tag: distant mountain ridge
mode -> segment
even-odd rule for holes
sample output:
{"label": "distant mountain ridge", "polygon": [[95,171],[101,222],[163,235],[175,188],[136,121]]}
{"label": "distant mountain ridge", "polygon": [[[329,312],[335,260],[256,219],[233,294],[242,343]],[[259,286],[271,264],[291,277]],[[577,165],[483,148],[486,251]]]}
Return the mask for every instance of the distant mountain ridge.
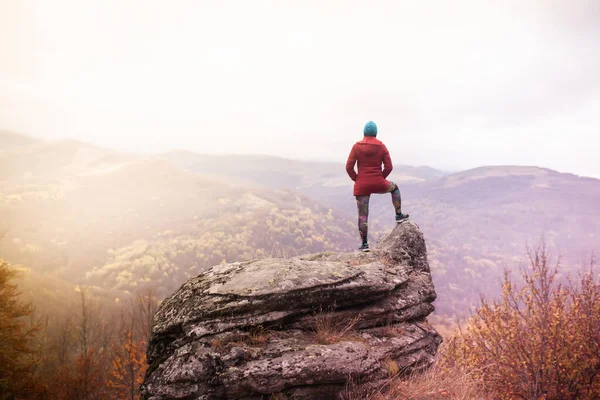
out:
{"label": "distant mountain ridge", "polygon": [[[352,182],[346,175],[343,160],[338,163],[300,161],[262,155],[205,155],[184,151],[148,156],[126,154],[77,141],[43,142],[4,133],[0,135],[0,233],[8,233],[0,243],[0,257],[40,272],[51,273],[75,283],[85,283],[116,294],[157,283],[165,294],[190,276],[213,264],[257,257],[284,256],[327,250],[345,251],[357,247],[356,204],[352,192]],[[438,296],[436,316],[447,321],[467,314],[482,292],[494,294],[504,268],[517,268],[523,260],[527,244],[535,244],[543,234],[548,245],[571,266],[598,249],[600,224],[600,180],[537,167],[519,166],[489,166],[448,174],[430,168],[397,165],[389,178],[400,185],[404,210],[420,227],[428,240],[430,262]],[[372,244],[395,225],[389,195],[375,195],[371,198],[369,227]]]}
{"label": "distant mountain ridge", "polygon": [[0,152],[9,150],[13,150],[20,147],[29,146],[37,143],[41,143],[41,141],[32,137],[20,134],[5,130],[0,130]]}
{"label": "distant mountain ridge", "polygon": [[[270,187],[284,187],[292,189],[304,188],[317,185],[338,187],[350,185],[351,183],[345,171],[345,162],[313,162],[287,159],[273,156],[249,155],[210,155],[184,151],[173,151],[159,155],[160,158],[166,159],[181,167],[193,172],[217,174],[237,178],[242,177]],[[395,165],[395,172],[396,181],[415,183],[445,176],[444,172],[426,166],[416,167],[401,165]]]}
{"label": "distant mountain ridge", "polygon": [[[344,203],[354,205],[354,198],[352,194],[352,183],[345,170],[345,160],[338,162],[313,162],[293,160],[270,156],[242,155],[208,155],[184,151],[176,151],[158,155],[191,172],[206,174],[234,181],[255,184],[274,189],[284,188],[296,191],[312,198],[325,205],[337,207]],[[426,166],[416,167],[401,165],[395,165],[389,179],[403,186],[434,180],[447,175],[443,172]]]}

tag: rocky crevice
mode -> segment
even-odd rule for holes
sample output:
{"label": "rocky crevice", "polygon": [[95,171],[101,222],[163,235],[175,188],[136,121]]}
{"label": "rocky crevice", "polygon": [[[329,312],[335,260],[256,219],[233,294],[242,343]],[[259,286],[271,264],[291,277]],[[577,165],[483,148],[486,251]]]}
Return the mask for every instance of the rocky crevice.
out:
{"label": "rocky crevice", "polygon": [[149,369],[142,388],[143,398],[151,400],[176,399],[258,399],[278,392],[296,399],[330,399],[343,396],[349,380],[375,387],[397,372],[409,372],[432,365],[441,338],[426,321],[436,297],[429,269],[424,237],[414,223],[401,223],[368,254],[323,253],[282,260],[270,259],[214,266],[186,283],[163,303],[157,313],[148,352]]}

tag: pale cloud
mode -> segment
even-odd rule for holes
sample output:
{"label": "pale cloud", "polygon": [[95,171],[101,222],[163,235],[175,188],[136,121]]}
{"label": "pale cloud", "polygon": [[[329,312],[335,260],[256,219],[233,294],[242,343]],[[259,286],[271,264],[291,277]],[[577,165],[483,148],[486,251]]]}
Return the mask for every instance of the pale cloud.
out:
{"label": "pale cloud", "polygon": [[452,169],[491,164],[534,164],[582,174],[600,175],[597,156],[600,104],[600,2],[587,0],[486,2],[471,0],[441,1],[176,1],[39,1],[0,3],[0,58],[0,126],[51,138],[74,137],[111,147],[144,152],[181,148],[214,153],[261,152],[289,157],[343,160],[367,119],[375,120],[396,161]]}

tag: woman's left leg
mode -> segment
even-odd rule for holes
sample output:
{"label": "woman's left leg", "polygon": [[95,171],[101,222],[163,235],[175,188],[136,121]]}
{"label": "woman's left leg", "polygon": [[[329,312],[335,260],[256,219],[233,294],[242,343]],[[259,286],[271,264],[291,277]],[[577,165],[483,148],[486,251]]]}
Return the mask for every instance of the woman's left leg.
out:
{"label": "woman's left leg", "polygon": [[369,205],[370,195],[360,195],[356,197],[358,212],[358,224],[359,232],[363,246],[368,243],[368,223]]}

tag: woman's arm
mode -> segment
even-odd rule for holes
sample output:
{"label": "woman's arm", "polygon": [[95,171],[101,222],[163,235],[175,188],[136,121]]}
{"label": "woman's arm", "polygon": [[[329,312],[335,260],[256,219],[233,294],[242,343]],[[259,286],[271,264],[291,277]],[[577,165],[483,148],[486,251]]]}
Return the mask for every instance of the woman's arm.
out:
{"label": "woman's arm", "polygon": [[382,173],[384,178],[387,178],[392,171],[393,170],[393,166],[390,154],[384,144],[383,149],[384,149],[383,162],[384,168]]}
{"label": "woman's arm", "polygon": [[347,161],[346,166],[346,170],[350,178],[354,181],[356,180],[357,174],[354,169],[354,167],[356,163],[356,155],[355,144],[352,148]]}

